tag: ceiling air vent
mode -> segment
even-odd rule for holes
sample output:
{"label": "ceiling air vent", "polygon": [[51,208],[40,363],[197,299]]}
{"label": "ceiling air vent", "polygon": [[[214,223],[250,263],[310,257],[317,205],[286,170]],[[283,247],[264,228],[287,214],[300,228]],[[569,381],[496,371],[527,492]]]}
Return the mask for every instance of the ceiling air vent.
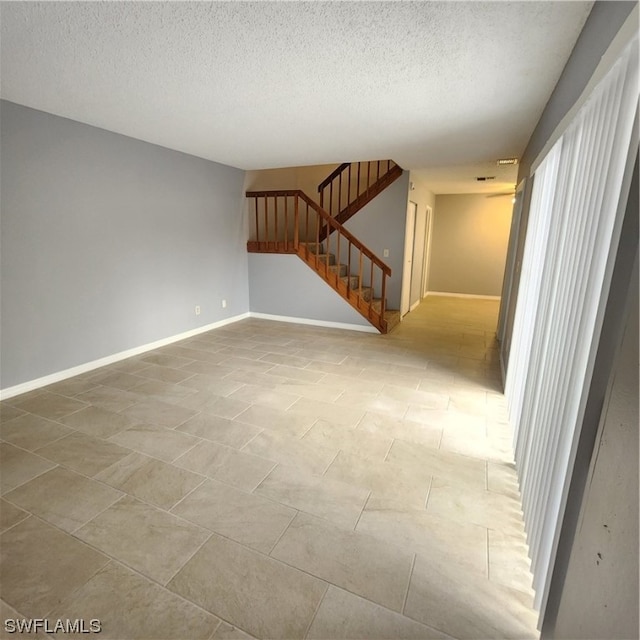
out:
{"label": "ceiling air vent", "polygon": [[496,163],[498,167],[499,166],[512,165],[517,165],[518,163],[518,159],[516,158],[506,158],[502,159],[498,159]]}
{"label": "ceiling air vent", "polygon": [[495,176],[483,176],[479,177],[476,177],[476,180],[480,182],[495,180]]}

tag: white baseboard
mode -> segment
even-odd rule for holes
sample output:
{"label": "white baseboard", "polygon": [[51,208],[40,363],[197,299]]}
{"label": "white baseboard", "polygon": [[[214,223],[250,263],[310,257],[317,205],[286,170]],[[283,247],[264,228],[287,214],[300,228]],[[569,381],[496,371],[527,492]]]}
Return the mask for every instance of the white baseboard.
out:
{"label": "white baseboard", "polygon": [[248,318],[251,314],[247,312],[166,338],[92,361],[10,387],[0,390],[0,400],[5,400],[14,396],[47,386],[89,371],[147,352],[226,325]]}
{"label": "white baseboard", "polygon": [[358,325],[354,324],[337,322],[317,320],[305,318],[292,317],[267,314],[255,312],[250,312],[251,318],[256,318],[281,322],[310,325],[315,326],[333,328],[352,330],[361,332],[374,333],[378,334],[380,332],[373,326]]}
{"label": "white baseboard", "polygon": [[410,306],[409,311],[410,312],[414,310],[414,309],[418,307],[421,301],[422,300],[418,300]]}
{"label": "white baseboard", "polygon": [[452,297],[472,299],[478,299],[493,300],[500,301],[501,296],[482,295],[470,294],[466,294],[450,292],[444,292],[428,291],[426,296],[433,296]]}

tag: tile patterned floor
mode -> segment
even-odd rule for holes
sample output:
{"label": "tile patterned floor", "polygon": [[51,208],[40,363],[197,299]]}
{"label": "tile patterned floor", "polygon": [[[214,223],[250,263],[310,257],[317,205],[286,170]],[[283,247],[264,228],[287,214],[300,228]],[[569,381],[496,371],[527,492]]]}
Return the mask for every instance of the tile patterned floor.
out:
{"label": "tile patterned floor", "polygon": [[2,402],[0,536],[3,617],[100,618],[103,638],[128,639],[264,638],[367,639],[432,638],[537,638],[527,552],[494,338],[497,302],[435,297],[427,299],[390,335],[382,336],[249,319]]}

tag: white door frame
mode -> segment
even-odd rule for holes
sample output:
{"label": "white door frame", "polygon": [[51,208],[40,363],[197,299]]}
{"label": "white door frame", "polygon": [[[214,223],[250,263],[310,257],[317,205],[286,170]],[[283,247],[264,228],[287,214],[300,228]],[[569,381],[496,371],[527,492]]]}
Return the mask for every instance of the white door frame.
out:
{"label": "white door frame", "polygon": [[404,255],[403,272],[401,295],[401,317],[405,315],[409,312],[410,302],[411,280],[413,257],[415,229],[415,224],[418,204],[409,200],[407,206]]}
{"label": "white door frame", "polygon": [[433,220],[433,212],[431,206],[426,206],[426,233],[423,270],[421,299],[427,296],[428,290],[428,280],[430,263],[431,251],[432,228]]}

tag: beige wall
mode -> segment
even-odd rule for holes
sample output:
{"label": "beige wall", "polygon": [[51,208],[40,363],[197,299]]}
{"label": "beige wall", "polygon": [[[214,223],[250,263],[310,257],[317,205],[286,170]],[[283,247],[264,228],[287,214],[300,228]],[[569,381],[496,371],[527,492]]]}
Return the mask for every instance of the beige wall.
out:
{"label": "beige wall", "polygon": [[499,296],[501,292],[513,203],[510,196],[490,197],[485,194],[467,194],[463,195],[436,195],[429,275],[429,291],[481,295]]}
{"label": "beige wall", "polygon": [[319,203],[317,186],[325,178],[339,165],[336,164],[310,166],[250,171],[246,171],[245,190],[249,190],[300,189],[315,201]]}

